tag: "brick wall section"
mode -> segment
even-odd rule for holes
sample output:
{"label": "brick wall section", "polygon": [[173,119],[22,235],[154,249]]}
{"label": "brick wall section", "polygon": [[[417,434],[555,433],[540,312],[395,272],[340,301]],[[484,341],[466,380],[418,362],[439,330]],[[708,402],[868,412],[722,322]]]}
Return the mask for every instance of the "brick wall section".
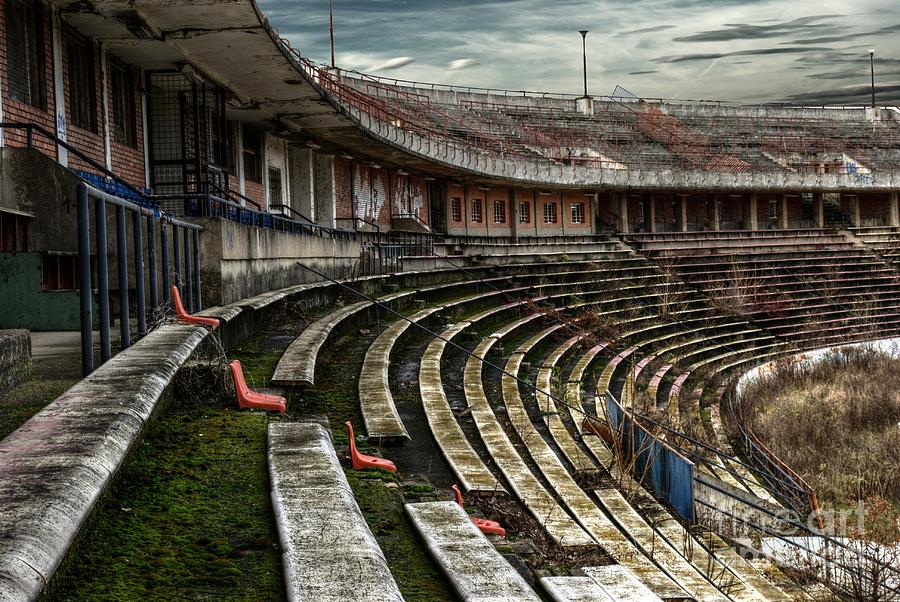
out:
{"label": "brick wall section", "polygon": [[[593,217],[590,202],[590,198],[580,191],[566,191],[563,195],[564,200],[562,210],[562,218],[564,221],[567,232],[570,228],[581,231],[580,234],[590,233],[592,226]],[[571,205],[577,203],[582,204],[584,222],[580,223],[573,223]]]}
{"label": "brick wall section", "polygon": [[[111,135],[111,149],[112,171],[131,184],[141,189],[148,185],[145,176],[145,171],[143,139],[143,118],[141,98],[141,79],[140,70],[134,69],[132,73],[134,84],[133,94],[135,111],[132,116],[135,126],[134,146],[119,143]],[[107,82],[109,95],[112,99],[112,78]],[[109,111],[113,110],[111,101]],[[112,123],[112,114],[109,119]]]}
{"label": "brick wall section", "polygon": [[[46,96],[46,109],[44,110],[10,98],[9,93],[8,68],[6,46],[6,25],[5,2],[0,2],[0,85],[4,94],[3,103],[3,122],[36,123],[55,135],[56,130],[52,46],[52,27],[50,10],[45,7],[43,11],[44,73]],[[24,131],[8,130],[3,133],[4,145],[18,147],[26,146],[26,135]],[[34,139],[34,146],[55,160],[57,156],[56,145],[37,135]]]}
{"label": "brick wall section", "polygon": [[335,215],[336,219],[348,219],[353,217],[352,209],[351,190],[351,180],[352,176],[351,165],[351,161],[335,155],[334,160],[335,207]]}
{"label": "brick wall section", "polygon": [[[256,182],[245,180],[245,191],[244,196],[259,204],[259,205],[265,211],[265,195],[264,184],[261,182]],[[239,192],[239,187],[235,187],[234,190]],[[258,208],[250,206],[253,210]]]}
{"label": "brick wall section", "polygon": [[[88,157],[100,165],[105,165],[105,148],[103,130],[103,124],[100,51],[96,44],[91,41],[93,49],[94,85],[95,104],[93,108],[96,124],[96,131],[86,128],[77,127],[73,124],[71,108],[71,91],[69,83],[68,56],[68,44],[70,36],[70,30],[64,26],[61,33],[64,94],[66,102],[67,138],[69,143]],[[88,164],[72,154],[69,155],[69,166],[75,169],[93,172],[97,171]]]}

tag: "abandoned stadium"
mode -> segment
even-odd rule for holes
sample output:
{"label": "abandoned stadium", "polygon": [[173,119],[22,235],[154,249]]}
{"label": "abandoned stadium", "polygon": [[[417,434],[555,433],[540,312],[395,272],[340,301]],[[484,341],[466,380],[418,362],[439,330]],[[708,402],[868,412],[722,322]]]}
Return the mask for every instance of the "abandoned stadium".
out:
{"label": "abandoned stadium", "polygon": [[898,556],[836,531],[815,489],[756,434],[736,401],[738,388],[779,369],[900,337],[900,113],[896,107],[820,107],[642,99],[622,89],[608,97],[481,89],[387,79],[315,64],[284,40],[252,0],[226,2],[155,0],[5,0],[0,9],[0,401],[0,600],[179,598],[329,600],[723,600],[895,599],[900,593]]}

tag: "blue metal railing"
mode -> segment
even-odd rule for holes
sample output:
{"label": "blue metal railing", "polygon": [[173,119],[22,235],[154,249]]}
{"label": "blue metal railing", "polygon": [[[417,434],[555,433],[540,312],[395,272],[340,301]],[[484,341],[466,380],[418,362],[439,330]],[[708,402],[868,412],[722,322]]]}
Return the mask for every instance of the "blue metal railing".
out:
{"label": "blue metal railing", "polygon": [[[94,370],[91,253],[91,209],[93,203],[98,313],[101,364],[112,358],[108,236],[107,206],[115,207],[115,255],[120,327],[120,347],[123,351],[131,345],[131,327],[130,305],[133,299],[136,309],[137,339],[148,333],[147,318],[159,307],[170,303],[170,274],[174,274],[175,282],[190,312],[202,310],[200,270],[200,226],[188,223],[105,192],[82,182],[77,189],[78,266],[82,356],[82,372],[85,377]],[[129,288],[129,262],[133,262],[135,292],[132,300]],[[128,213],[131,219],[131,245],[129,250]],[[147,243],[146,252],[144,248],[145,231]],[[172,249],[171,263],[169,252],[170,245]],[[160,287],[163,292],[160,304]]]}

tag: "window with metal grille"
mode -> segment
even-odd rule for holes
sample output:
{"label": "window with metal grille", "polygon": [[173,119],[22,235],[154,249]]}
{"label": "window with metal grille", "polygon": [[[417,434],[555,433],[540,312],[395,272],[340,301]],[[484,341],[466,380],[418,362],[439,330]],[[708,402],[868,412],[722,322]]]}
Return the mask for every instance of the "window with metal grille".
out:
{"label": "window with metal grille", "polygon": [[526,224],[530,223],[531,220],[530,215],[530,203],[523,202],[519,204],[519,223]]}
{"label": "window with metal grille", "polygon": [[482,208],[482,203],[481,199],[472,199],[471,204],[471,219],[472,223],[482,223],[483,219]]}
{"label": "window with metal grille", "polygon": [[69,254],[55,254],[45,253],[42,257],[42,291],[55,291],[74,290],[77,279],[77,256]]}
{"label": "window with metal grille", "polygon": [[457,197],[453,197],[451,200],[451,220],[458,223],[462,221],[462,203],[461,198]]}
{"label": "window with metal grille", "polygon": [[5,0],[6,53],[8,68],[8,93],[11,98],[45,110],[46,101],[43,12],[40,3],[20,0]]}
{"label": "window with metal grille", "polygon": [[90,41],[71,29],[67,29],[66,35],[67,41],[66,47],[69,91],[69,106],[72,125],[84,129],[96,132],[97,128],[96,99],[96,83],[93,48]]}
{"label": "window with metal grille", "polygon": [[493,204],[493,220],[495,224],[504,224],[506,221],[506,205],[505,201],[499,200],[495,200]]}
{"label": "window with metal grille", "polygon": [[29,221],[31,218],[26,216],[8,212],[0,211],[0,252],[11,252],[26,251],[28,247]]}
{"label": "window with metal grille", "polygon": [[259,183],[262,182],[262,137],[261,133],[248,127],[244,127],[243,132],[243,150],[244,176],[245,180]]}
{"label": "window with metal grille", "polygon": [[283,203],[282,170],[276,167],[268,166],[268,173],[269,197],[269,205],[279,205]]}
{"label": "window with metal grille", "polygon": [[118,143],[134,147],[136,143],[136,131],[135,89],[133,72],[131,68],[111,59],[108,66],[110,78],[112,114],[112,131],[114,140]]}
{"label": "window with metal grille", "polygon": [[557,223],[557,207],[555,203],[544,203],[543,207],[544,219],[544,224],[553,224]]}
{"label": "window with metal grille", "polygon": [[572,203],[571,206],[571,223],[575,224],[579,224],[584,223],[585,219],[584,208],[584,203]]}

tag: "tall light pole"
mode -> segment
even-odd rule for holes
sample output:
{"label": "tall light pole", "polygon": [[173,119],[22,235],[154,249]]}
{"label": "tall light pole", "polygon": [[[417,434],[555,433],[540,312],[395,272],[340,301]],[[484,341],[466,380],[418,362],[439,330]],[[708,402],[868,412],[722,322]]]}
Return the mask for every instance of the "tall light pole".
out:
{"label": "tall light pole", "polygon": [[874,55],[875,49],[873,48],[868,51],[870,55],[870,62],[871,84],[871,100],[872,108],[874,109],[876,105],[875,98],[875,93],[874,70]]}
{"label": "tall light pole", "polygon": [[330,36],[331,63],[332,70],[335,68],[334,40],[333,13],[333,0],[329,0],[329,14]]}
{"label": "tall light pole", "polygon": [[584,92],[584,97],[587,98],[588,96],[587,79],[586,54],[586,35],[588,34],[588,30],[580,30],[579,33],[581,34],[583,41],[583,70]]}

